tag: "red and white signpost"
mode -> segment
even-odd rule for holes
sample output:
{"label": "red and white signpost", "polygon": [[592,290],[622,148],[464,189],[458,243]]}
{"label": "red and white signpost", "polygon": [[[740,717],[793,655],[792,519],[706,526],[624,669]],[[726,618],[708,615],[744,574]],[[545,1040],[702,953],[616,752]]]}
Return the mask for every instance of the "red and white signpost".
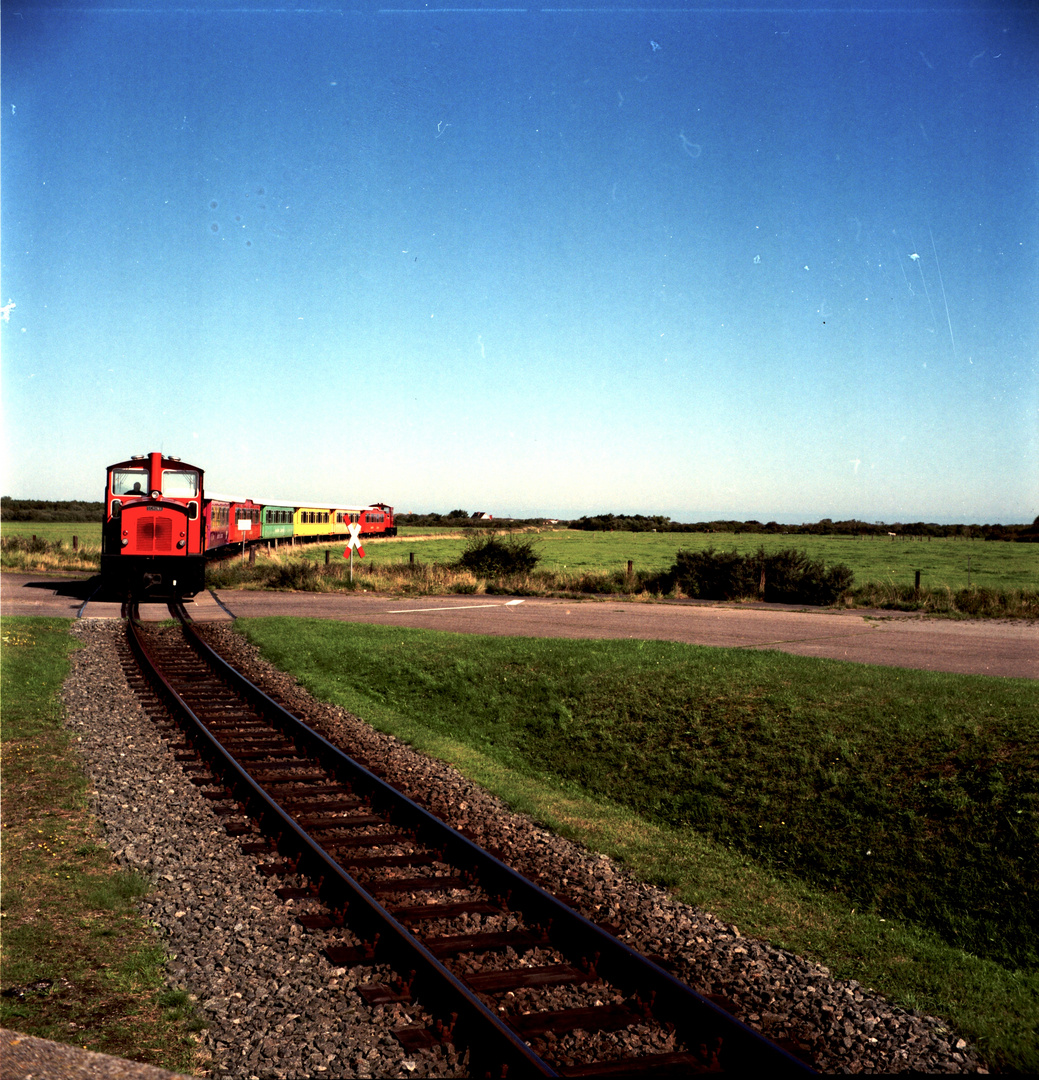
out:
{"label": "red and white signpost", "polygon": [[353,552],[356,547],[359,557],[363,558],[365,553],[360,538],[361,527],[359,523],[351,523],[348,528],[350,536],[347,542],[347,547],[344,551],[344,558],[349,554],[350,564],[350,581],[353,582]]}

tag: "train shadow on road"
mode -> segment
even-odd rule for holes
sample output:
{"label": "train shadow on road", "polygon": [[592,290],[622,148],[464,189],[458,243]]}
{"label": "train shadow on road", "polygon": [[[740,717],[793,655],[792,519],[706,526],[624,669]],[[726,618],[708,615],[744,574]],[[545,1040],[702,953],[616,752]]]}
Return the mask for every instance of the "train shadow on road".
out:
{"label": "train shadow on road", "polygon": [[46,590],[59,597],[66,597],[84,601],[91,599],[97,602],[120,602],[123,598],[109,587],[103,587],[100,574],[84,579],[72,579],[60,581],[54,579],[24,582],[20,587],[25,588]]}

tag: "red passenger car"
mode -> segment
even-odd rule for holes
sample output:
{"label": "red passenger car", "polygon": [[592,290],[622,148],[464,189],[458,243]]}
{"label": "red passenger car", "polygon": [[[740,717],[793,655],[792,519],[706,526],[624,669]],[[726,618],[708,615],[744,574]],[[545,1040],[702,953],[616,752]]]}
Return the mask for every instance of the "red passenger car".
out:
{"label": "red passenger car", "polygon": [[229,542],[230,522],[230,500],[218,498],[206,498],[204,505],[204,537],[203,550],[207,552],[226,546]]}
{"label": "red passenger car", "polygon": [[183,463],[180,459],[155,452],[107,467],[101,565],[103,579],[124,594],[159,596],[193,596],[204,587],[203,532],[202,528],[203,470]]}
{"label": "red passenger car", "polygon": [[225,546],[259,541],[262,535],[263,517],[263,504],[236,496],[214,494],[206,498],[203,511],[204,523],[204,543],[203,550],[211,553]]}
{"label": "red passenger car", "polygon": [[261,538],[262,520],[262,505],[250,499],[232,502],[230,509],[229,532],[229,542],[236,543],[257,541]]}

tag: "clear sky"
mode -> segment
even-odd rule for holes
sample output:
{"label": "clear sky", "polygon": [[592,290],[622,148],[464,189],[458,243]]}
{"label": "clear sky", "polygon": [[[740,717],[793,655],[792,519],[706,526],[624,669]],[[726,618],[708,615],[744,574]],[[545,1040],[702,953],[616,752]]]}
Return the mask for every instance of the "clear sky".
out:
{"label": "clear sky", "polygon": [[711,519],[1026,522],[1039,513],[1039,23],[1033,3],[767,5],[451,7],[415,0],[393,7],[263,3],[10,3],[2,9],[2,493],[21,498],[100,498],[107,464],[158,448],[204,468],[211,489],[348,504],[385,500],[403,511],[485,510],[499,516],[661,513],[683,521]]}

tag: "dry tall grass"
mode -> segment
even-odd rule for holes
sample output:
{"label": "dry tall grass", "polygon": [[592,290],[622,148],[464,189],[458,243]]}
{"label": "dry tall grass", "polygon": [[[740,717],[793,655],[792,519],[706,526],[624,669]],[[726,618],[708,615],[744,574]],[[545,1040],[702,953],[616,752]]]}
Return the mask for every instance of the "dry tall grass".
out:
{"label": "dry tall grass", "polygon": [[32,573],[51,573],[65,571],[98,571],[100,566],[101,545],[79,544],[76,549],[63,540],[49,541],[37,537],[5,536],[0,538],[0,569]]}

